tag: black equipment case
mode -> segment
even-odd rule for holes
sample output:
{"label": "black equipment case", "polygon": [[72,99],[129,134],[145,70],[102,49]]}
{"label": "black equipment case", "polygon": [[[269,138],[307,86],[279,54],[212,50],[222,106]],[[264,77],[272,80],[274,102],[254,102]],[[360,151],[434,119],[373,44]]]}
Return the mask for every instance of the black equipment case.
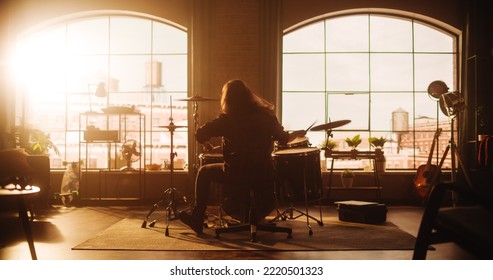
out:
{"label": "black equipment case", "polygon": [[334,204],[338,205],[337,209],[339,213],[339,220],[343,221],[361,223],[373,224],[384,223],[386,220],[387,212],[387,208],[385,204],[381,204],[374,202],[358,201],[352,200],[347,201],[339,201]]}

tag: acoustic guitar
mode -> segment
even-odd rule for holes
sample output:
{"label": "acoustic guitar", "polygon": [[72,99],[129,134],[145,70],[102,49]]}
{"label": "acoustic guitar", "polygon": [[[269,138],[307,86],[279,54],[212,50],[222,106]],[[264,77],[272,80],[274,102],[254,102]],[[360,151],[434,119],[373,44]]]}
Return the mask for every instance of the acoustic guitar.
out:
{"label": "acoustic guitar", "polygon": [[425,198],[428,192],[439,180],[441,173],[441,167],[442,161],[439,166],[435,165],[431,163],[436,143],[438,142],[438,138],[441,133],[442,129],[439,127],[435,133],[431,146],[430,151],[428,158],[427,163],[418,167],[416,177],[415,175],[414,181],[415,187],[418,193],[421,198]]}

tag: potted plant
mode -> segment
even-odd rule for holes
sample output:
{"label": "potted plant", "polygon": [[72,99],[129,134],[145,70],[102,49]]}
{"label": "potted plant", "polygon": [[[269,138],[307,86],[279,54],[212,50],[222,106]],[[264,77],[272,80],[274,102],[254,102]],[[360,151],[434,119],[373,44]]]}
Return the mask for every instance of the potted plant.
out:
{"label": "potted plant", "polygon": [[338,146],[338,142],[328,139],[324,139],[326,140],[323,140],[320,146],[321,149],[324,150],[324,159],[321,159],[321,170],[323,171],[327,170],[327,159],[331,157],[332,153],[332,150],[336,148]]}
{"label": "potted plant", "polygon": [[355,175],[353,171],[350,169],[346,169],[342,171],[341,175],[341,179],[343,187],[347,188],[351,188],[352,187]]}
{"label": "potted plant", "polygon": [[321,149],[328,150],[332,150],[336,148],[338,144],[337,142],[333,140],[327,139],[328,140],[324,140],[321,145]]}
{"label": "potted plant", "polygon": [[385,158],[383,150],[382,150],[384,145],[387,141],[388,140],[383,137],[378,138],[376,137],[370,137],[368,140],[370,144],[374,149],[375,147],[375,160],[378,172],[382,172],[386,170],[386,158]]}
{"label": "potted plant", "polygon": [[360,143],[361,145],[362,140],[360,136],[360,133],[352,138],[346,137],[345,141],[352,150],[356,150],[357,147]]}
{"label": "potted plant", "polygon": [[321,149],[325,151],[325,157],[330,157],[331,151],[335,149],[338,145],[338,142],[337,142],[333,140],[327,139],[323,141],[320,147]]}
{"label": "potted plant", "polygon": [[352,138],[346,137],[345,141],[351,149],[351,158],[355,159],[357,156],[357,147],[362,141],[362,140],[359,133]]}
{"label": "potted plant", "polygon": [[369,140],[370,145],[376,149],[382,149],[384,145],[387,141],[387,139],[383,137],[378,138],[376,137],[371,137],[367,139]]}
{"label": "potted plant", "polygon": [[56,155],[59,155],[59,151],[55,144],[51,141],[50,134],[40,131],[42,130],[25,127],[20,126],[15,128],[15,130],[13,134],[15,139],[14,140],[18,146],[25,149],[28,154],[35,155],[48,155],[49,151],[53,150]]}
{"label": "potted plant", "polygon": [[29,152],[34,155],[41,154],[48,154],[50,150],[53,150],[56,155],[59,155],[59,151],[55,144],[51,141],[50,134],[44,132],[40,130],[34,129],[31,132],[31,147]]}

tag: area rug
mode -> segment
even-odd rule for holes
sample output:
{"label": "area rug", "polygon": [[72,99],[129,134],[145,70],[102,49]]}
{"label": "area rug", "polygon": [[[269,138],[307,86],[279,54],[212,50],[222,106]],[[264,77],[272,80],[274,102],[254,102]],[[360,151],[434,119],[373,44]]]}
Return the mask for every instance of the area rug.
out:
{"label": "area rug", "polygon": [[293,231],[292,238],[287,238],[287,233],[279,233],[257,232],[258,243],[250,242],[250,232],[230,233],[221,234],[219,239],[215,237],[215,229],[204,229],[204,234],[198,235],[178,221],[171,221],[169,227],[169,236],[165,235],[166,221],[158,222],[152,227],[142,228],[143,218],[125,218],[84,242],[71,249],[76,250],[118,250],[141,251],[221,250],[268,250],[301,251],[376,250],[412,250],[415,242],[415,237],[401,230],[390,222],[380,225],[343,222],[335,218],[325,218],[322,226],[314,222],[309,223],[312,229],[312,234],[310,234],[306,219],[279,221],[277,225],[291,227]]}

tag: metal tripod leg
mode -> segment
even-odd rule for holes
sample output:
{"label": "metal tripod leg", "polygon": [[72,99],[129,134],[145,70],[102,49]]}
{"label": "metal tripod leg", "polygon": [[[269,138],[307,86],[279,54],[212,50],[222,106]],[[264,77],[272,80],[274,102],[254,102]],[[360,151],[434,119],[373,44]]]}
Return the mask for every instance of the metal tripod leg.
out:
{"label": "metal tripod leg", "polygon": [[[279,210],[277,216],[270,221],[273,222],[278,221],[279,219],[283,220],[290,219],[296,219],[302,216],[306,216],[307,220],[306,222],[309,230],[309,235],[314,235],[309,220],[311,219],[317,222],[319,226],[323,226],[322,218],[321,201],[322,197],[319,198],[320,216],[320,220],[310,215],[309,216],[308,203],[308,196],[306,178],[306,168],[304,168],[303,173],[304,200],[305,200],[305,212],[293,207],[293,203],[291,201],[289,208],[284,211],[280,213]],[[296,216],[294,216],[293,212],[297,212],[299,214]]]}
{"label": "metal tripod leg", "polygon": [[[220,184],[215,184],[214,187],[215,187],[215,191],[214,191],[217,195],[217,214],[212,213],[210,212],[206,212],[206,216],[208,221],[206,224],[208,228],[224,228],[228,227],[232,225],[239,224],[240,222],[232,217],[226,218],[225,215],[223,205],[223,196],[222,185]],[[209,222],[213,223],[211,224],[213,225],[209,225]]]}
{"label": "metal tripod leg", "polygon": [[[146,228],[149,220],[151,216],[161,205],[166,204],[165,212],[166,210],[166,226],[165,235],[169,237],[169,227],[170,221],[177,218],[177,207],[175,197],[175,193],[179,193],[182,201],[186,203],[187,201],[186,197],[178,192],[175,188],[167,188],[163,193],[160,199],[154,204],[141,226],[142,228]],[[153,220],[149,225],[149,227],[154,227],[158,220]]]}
{"label": "metal tripod leg", "polygon": [[[140,227],[145,228],[149,219],[152,214],[166,199],[168,197],[166,209],[166,226],[165,235],[169,237],[169,225],[171,220],[177,218],[175,196],[175,192],[179,192],[173,187],[174,165],[174,159],[177,153],[172,149],[174,149],[173,138],[175,129],[179,127],[173,124],[172,110],[169,118],[170,122],[168,126],[161,126],[168,129],[170,133],[170,185],[171,187],[165,190],[158,201],[154,204],[143,223]],[[185,202],[188,201],[184,195],[180,194],[181,199]],[[153,228],[157,221],[153,220],[149,226]],[[170,96],[170,108],[172,108],[172,101]]]}
{"label": "metal tripod leg", "polygon": [[[296,219],[302,216],[306,216],[307,218],[307,226],[309,230],[309,235],[313,235],[313,232],[311,226],[309,222],[309,218],[317,222],[319,226],[323,226],[323,222],[312,216],[308,214],[308,211],[304,212],[296,208],[291,204],[287,209],[282,212],[278,212],[277,216],[270,220],[270,222],[275,222],[280,220],[295,219]],[[294,212],[298,213],[298,215],[294,216]]]}

